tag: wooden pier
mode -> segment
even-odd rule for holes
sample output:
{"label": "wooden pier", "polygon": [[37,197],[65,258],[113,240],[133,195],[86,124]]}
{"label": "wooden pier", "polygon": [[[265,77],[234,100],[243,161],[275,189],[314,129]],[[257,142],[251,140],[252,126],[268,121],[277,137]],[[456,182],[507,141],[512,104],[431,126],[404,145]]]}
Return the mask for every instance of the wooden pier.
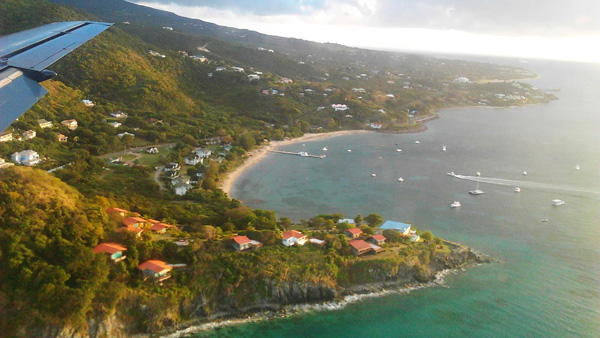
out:
{"label": "wooden pier", "polygon": [[276,150],[271,150],[271,152],[285,154],[298,156],[305,157],[318,158],[323,159],[327,156],[325,155],[315,155],[309,154],[306,152],[292,152]]}

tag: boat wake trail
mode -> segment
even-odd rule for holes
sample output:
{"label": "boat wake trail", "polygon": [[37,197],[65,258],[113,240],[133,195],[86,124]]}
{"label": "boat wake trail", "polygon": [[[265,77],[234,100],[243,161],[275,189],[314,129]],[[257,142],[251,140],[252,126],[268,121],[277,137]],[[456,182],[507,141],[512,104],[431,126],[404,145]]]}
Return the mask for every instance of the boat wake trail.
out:
{"label": "boat wake trail", "polygon": [[487,184],[517,187],[551,191],[564,192],[576,195],[584,195],[586,196],[600,198],[600,192],[589,190],[571,187],[525,181],[521,181],[496,178],[490,178],[474,176],[458,175],[453,175],[453,177],[466,180]]}

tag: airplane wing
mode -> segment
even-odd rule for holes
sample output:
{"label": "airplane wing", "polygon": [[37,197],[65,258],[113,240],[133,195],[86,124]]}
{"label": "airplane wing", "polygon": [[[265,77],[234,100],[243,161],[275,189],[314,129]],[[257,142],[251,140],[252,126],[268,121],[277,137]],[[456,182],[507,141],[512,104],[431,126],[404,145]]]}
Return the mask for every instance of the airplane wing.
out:
{"label": "airplane wing", "polygon": [[98,34],[109,28],[113,24],[98,22],[74,21],[72,22],[59,22],[0,37],[0,133],[5,129],[15,120],[40,99],[47,91],[39,83],[56,75],[57,74],[45,68],[50,65]]}

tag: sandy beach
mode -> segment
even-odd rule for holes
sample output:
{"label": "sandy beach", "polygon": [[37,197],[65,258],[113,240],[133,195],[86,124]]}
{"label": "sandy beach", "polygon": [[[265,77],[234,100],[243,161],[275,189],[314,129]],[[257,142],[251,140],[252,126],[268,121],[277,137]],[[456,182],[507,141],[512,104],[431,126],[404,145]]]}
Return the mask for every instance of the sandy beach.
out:
{"label": "sandy beach", "polygon": [[369,130],[343,130],[345,131],[340,131],[325,133],[308,133],[298,138],[288,139],[281,141],[273,141],[254,150],[248,152],[247,156],[243,163],[232,172],[229,173],[226,178],[221,181],[221,189],[230,196],[232,187],[239,176],[254,165],[262,160],[270,151],[286,145],[302,142],[322,139],[345,135],[359,134],[373,132]]}

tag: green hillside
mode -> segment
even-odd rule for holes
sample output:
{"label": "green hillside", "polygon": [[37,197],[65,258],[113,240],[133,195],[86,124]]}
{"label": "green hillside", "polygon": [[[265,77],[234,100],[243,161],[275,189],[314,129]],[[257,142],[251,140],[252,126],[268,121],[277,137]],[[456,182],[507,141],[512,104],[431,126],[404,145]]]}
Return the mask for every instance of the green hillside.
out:
{"label": "green hillside", "polygon": [[[360,283],[429,280],[457,246],[416,229],[428,242],[413,243],[392,231],[384,254],[355,258],[344,234],[349,225],[335,223],[345,215],[321,215],[295,224],[271,211],[251,209],[228,197],[218,186],[224,174],[241,163],[255,147],[267,141],[299,136],[304,133],[367,128],[370,123],[380,122],[386,132],[419,128],[419,119],[430,117],[436,108],[476,104],[502,106],[545,102],[554,98],[528,85],[512,82],[477,83],[473,80],[522,78],[533,75],[525,70],[493,65],[367,50],[269,36],[254,32],[227,28],[142,7],[121,0],[59,1],[91,12],[42,0],[0,0],[0,34],[7,34],[51,22],[66,20],[106,20],[117,24],[50,67],[60,75],[42,84],[50,91],[6,131],[13,133],[14,141],[0,143],[0,157],[8,160],[13,152],[32,149],[44,160],[34,169],[17,166],[0,170],[0,336],[21,337],[55,336],[66,327],[70,336],[93,329],[95,324],[112,319],[121,323],[119,330],[125,336],[140,332],[155,333],[165,328],[219,313],[237,314],[269,304],[288,304],[335,299],[337,290]],[[133,233],[118,231],[124,218],[106,212],[111,206],[127,210],[125,214],[171,225],[164,234],[145,226],[138,239]],[[179,264],[165,284],[146,282],[136,267],[147,259]],[[328,242],[325,246],[282,247],[282,232],[292,228]],[[125,260],[116,264],[91,251],[100,242],[115,242],[127,247]],[[179,178],[199,179],[184,195],[176,195],[173,188],[178,184],[161,169],[170,164],[182,165]],[[231,237],[239,234],[264,243],[262,249],[246,252],[233,251]],[[186,164],[184,159],[201,146],[212,153],[201,163]],[[372,234],[382,217],[371,213],[360,226],[365,235]],[[76,118],[78,129],[70,130],[59,122]],[[41,128],[38,118],[54,122],[54,127]],[[36,131],[36,138],[23,139],[24,131]],[[88,108],[80,100],[91,99],[96,105]],[[56,140],[59,133],[69,138],[65,143]],[[346,105],[347,109],[336,111],[331,105]],[[65,165],[51,174],[43,171]],[[121,110],[127,117],[111,116]],[[261,77],[251,81],[248,74]],[[456,81],[461,76],[472,81]]]}

